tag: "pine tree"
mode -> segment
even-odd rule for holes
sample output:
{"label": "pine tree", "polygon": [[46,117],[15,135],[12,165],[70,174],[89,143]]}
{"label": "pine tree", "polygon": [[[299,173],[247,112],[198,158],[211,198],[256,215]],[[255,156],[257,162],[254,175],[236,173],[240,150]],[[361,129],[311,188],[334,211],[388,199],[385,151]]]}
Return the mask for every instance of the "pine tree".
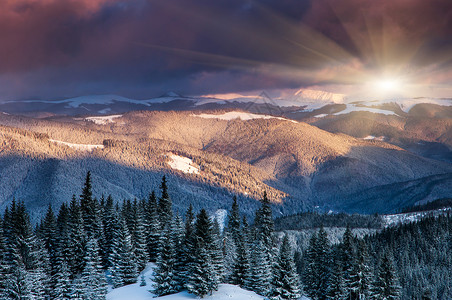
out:
{"label": "pine tree", "polygon": [[53,282],[56,284],[51,294],[52,299],[56,299],[67,300],[71,299],[72,288],[69,269],[66,260],[59,260],[57,264],[54,266],[55,270],[53,277]]}
{"label": "pine tree", "polygon": [[245,287],[248,280],[250,276],[250,257],[247,238],[247,229],[243,225],[241,229],[237,234],[237,238],[235,250],[236,250],[235,256],[235,260],[232,271],[231,278],[233,284],[238,285],[242,287]]}
{"label": "pine tree", "polygon": [[278,268],[273,279],[273,287],[270,298],[271,299],[279,300],[280,299],[297,299],[301,297],[299,286],[298,274],[296,272],[292,252],[287,234],[286,234],[283,239],[278,259],[277,260]]}
{"label": "pine tree", "polygon": [[164,228],[165,226],[169,226],[171,222],[173,214],[172,209],[172,202],[169,195],[168,190],[166,178],[167,177],[163,175],[160,187],[161,193],[161,197],[159,198],[158,207],[158,213],[160,220],[160,224],[161,228]]}
{"label": "pine tree", "polygon": [[119,287],[128,284],[136,282],[138,274],[131,237],[124,219],[116,215],[117,222],[113,229],[112,244],[110,247],[111,251],[109,258],[109,263],[111,276],[114,287]]}
{"label": "pine tree", "polygon": [[66,258],[69,264],[69,267],[73,278],[82,273],[84,265],[85,248],[86,242],[86,237],[83,225],[83,220],[82,215],[79,204],[78,205],[77,201],[74,195],[70,204],[70,213],[69,226],[70,230],[68,244],[68,248],[69,256]]}
{"label": "pine tree", "polygon": [[195,243],[193,261],[190,265],[189,275],[189,279],[187,284],[187,288],[189,292],[201,297],[211,293],[218,288],[218,279],[215,273],[216,266],[214,264],[212,260],[212,246],[213,242],[212,231],[212,225],[206,211],[202,209],[197,217],[195,225]]}
{"label": "pine tree", "polygon": [[350,227],[347,227],[343,237],[343,241],[340,248],[341,252],[341,262],[343,269],[343,276],[345,285],[345,289],[348,296],[347,297],[351,299],[355,299],[357,297],[356,293],[357,283],[357,278],[354,274],[354,271],[356,262],[355,258],[356,258],[354,241],[352,233]]}
{"label": "pine tree", "polygon": [[96,300],[104,299],[107,292],[107,286],[105,276],[101,265],[100,250],[97,242],[94,238],[90,238],[86,245],[85,265],[81,275],[81,279],[84,287],[83,294],[83,299]]}
{"label": "pine tree", "polygon": [[166,228],[161,236],[159,252],[154,272],[154,276],[153,280],[155,284],[154,285],[153,293],[158,296],[162,296],[174,293],[178,291],[178,283],[176,279],[175,266],[175,261],[176,259],[174,245],[171,228]]}
{"label": "pine tree", "polygon": [[84,230],[88,237],[92,235],[98,238],[98,234],[100,229],[99,226],[99,212],[97,200],[93,198],[91,178],[91,173],[89,170],[86,175],[84,184],[80,198],[80,208],[83,220]]}
{"label": "pine tree", "polygon": [[231,209],[231,211],[228,217],[227,231],[234,244],[236,245],[240,242],[241,238],[240,231],[240,222],[241,222],[238,203],[237,202],[237,198],[235,195],[233,198],[233,203]]}
{"label": "pine tree", "polygon": [[146,265],[148,261],[149,256],[147,250],[147,246],[146,242],[147,236],[146,228],[147,226],[144,215],[144,212],[139,206],[136,210],[136,215],[134,227],[133,242],[137,264],[138,270],[143,270]]}
{"label": "pine tree", "polygon": [[335,251],[334,256],[333,262],[333,266],[330,273],[328,286],[326,295],[326,299],[337,300],[343,300],[347,299],[345,288],[345,285],[343,277],[343,268],[339,259],[337,256],[337,251]]}
{"label": "pine tree", "polygon": [[174,269],[176,285],[175,288],[177,292],[182,291],[184,288],[186,282],[186,278],[184,272],[186,269],[186,263],[184,245],[184,236],[185,238],[184,229],[184,224],[179,216],[180,215],[176,215],[171,227],[172,235],[172,240],[175,254]]}
{"label": "pine tree", "polygon": [[112,251],[111,246],[112,248],[113,242],[113,235],[115,226],[117,222],[117,218],[118,216],[115,210],[114,202],[112,197],[113,196],[109,195],[106,200],[103,211],[103,225],[102,227],[104,232],[102,236],[100,247],[102,256],[103,266],[107,268],[111,267],[109,263],[109,257]]}
{"label": "pine tree", "polygon": [[319,276],[317,256],[317,248],[318,240],[317,233],[313,233],[309,242],[309,245],[305,255],[306,259],[306,265],[303,276],[304,280],[304,286],[306,294],[312,299],[316,300],[317,298],[320,287],[319,286],[318,276]]}
{"label": "pine tree", "polygon": [[181,268],[178,272],[180,279],[185,288],[188,283],[191,269],[193,264],[195,260],[195,248],[196,240],[194,224],[194,219],[193,208],[191,204],[190,204],[185,215],[185,224],[183,242],[181,249],[180,263],[177,265]]}
{"label": "pine tree", "polygon": [[268,254],[273,255],[273,248],[274,244],[273,239],[274,225],[272,211],[269,200],[265,191],[263,197],[261,201],[262,205],[260,209],[256,213],[255,221],[256,233],[256,238],[262,240]]}
{"label": "pine tree", "polygon": [[147,229],[147,241],[149,260],[155,262],[158,254],[158,246],[160,238],[160,233],[161,227],[159,218],[158,211],[157,199],[154,191],[149,195],[148,201],[146,207],[146,216],[148,228]]}
{"label": "pine tree", "polygon": [[272,275],[272,265],[269,258],[262,241],[256,240],[252,246],[252,249],[250,257],[250,273],[248,278],[247,287],[258,294],[265,296],[269,296],[271,291]]}
{"label": "pine tree", "polygon": [[382,257],[378,272],[378,275],[374,287],[372,294],[372,299],[388,299],[386,300],[395,299],[400,299],[400,288],[398,280],[393,264],[392,260],[386,252]]}
{"label": "pine tree", "polygon": [[355,282],[356,282],[353,286],[358,299],[368,299],[369,293],[372,288],[371,284],[372,272],[370,268],[369,256],[368,253],[367,246],[364,240],[359,240],[358,244],[357,253],[357,257],[353,273],[353,277],[356,278]]}
{"label": "pine tree", "polygon": [[214,218],[212,228],[212,240],[213,238],[211,249],[212,264],[213,264],[216,277],[216,282],[218,283],[222,282],[225,276],[224,265],[224,259],[222,245],[222,235],[220,231],[220,226],[217,219]]}
{"label": "pine tree", "polygon": [[331,262],[330,255],[330,246],[327,234],[323,227],[321,227],[317,235],[316,253],[318,284],[319,289],[317,294],[319,299],[326,299],[326,293],[328,289],[328,284],[330,273],[330,266]]}

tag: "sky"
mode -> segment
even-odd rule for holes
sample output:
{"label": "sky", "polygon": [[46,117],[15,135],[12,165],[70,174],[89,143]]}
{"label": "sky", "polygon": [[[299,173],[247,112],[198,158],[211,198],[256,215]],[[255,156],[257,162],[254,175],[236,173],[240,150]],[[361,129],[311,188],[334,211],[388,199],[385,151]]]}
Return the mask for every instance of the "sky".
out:
{"label": "sky", "polygon": [[0,101],[20,99],[57,99],[93,94],[114,94],[141,99],[153,97],[172,91],[186,95],[238,93],[252,93],[258,91],[294,91],[300,88],[313,88],[357,97],[400,96],[452,97],[452,1],[444,0],[187,0],[1,0],[0,8]]}

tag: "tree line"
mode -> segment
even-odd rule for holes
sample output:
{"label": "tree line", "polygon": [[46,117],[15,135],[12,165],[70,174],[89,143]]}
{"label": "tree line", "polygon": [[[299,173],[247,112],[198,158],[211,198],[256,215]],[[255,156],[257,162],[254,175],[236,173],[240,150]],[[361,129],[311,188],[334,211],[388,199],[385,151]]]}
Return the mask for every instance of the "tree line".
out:
{"label": "tree line", "polygon": [[[265,193],[252,226],[240,217],[238,203],[234,200],[226,229],[222,229],[217,221],[209,216],[203,208],[196,215],[191,205],[185,215],[185,222],[179,215],[174,215],[165,176],[161,180],[159,198],[153,190],[147,199],[123,201],[121,205],[113,200],[111,196],[99,200],[93,197],[91,175],[88,171],[79,199],[74,195],[69,204],[62,204],[56,215],[50,206],[39,224],[33,226],[23,203],[14,201],[6,210],[1,221],[0,250],[0,299],[105,299],[108,283],[115,288],[137,282],[137,278],[148,262],[155,262],[154,285],[148,289],[157,297],[185,290],[200,297],[210,294],[218,288],[218,284],[226,282],[237,284],[273,299],[296,299],[301,295],[291,247],[286,236],[278,246],[275,242],[272,212]],[[141,284],[147,284],[142,277]]]}
{"label": "tree line", "polygon": [[158,195],[153,190],[147,199],[117,202],[110,196],[99,199],[93,198],[91,175],[88,171],[79,197],[73,196],[69,204],[62,204],[56,215],[50,206],[39,224],[33,226],[23,203],[14,201],[6,210],[1,221],[0,242],[0,299],[105,299],[108,283],[115,288],[140,281],[140,285],[146,285],[146,281],[137,277],[150,261],[155,264],[152,286],[147,287],[154,295],[161,296],[185,290],[201,298],[215,291],[220,283],[232,283],[271,299],[298,299],[303,293],[314,300],[319,299],[447,299],[450,295],[451,251],[451,216],[442,216],[383,230],[378,234],[361,239],[354,237],[348,227],[340,244],[331,245],[323,227],[314,233],[306,250],[294,252],[287,234],[281,239],[277,239],[270,201],[264,193],[252,222],[241,216],[238,200],[234,197],[226,223],[210,217],[204,209],[196,213],[190,205],[183,217],[174,213],[165,176],[160,183]]}

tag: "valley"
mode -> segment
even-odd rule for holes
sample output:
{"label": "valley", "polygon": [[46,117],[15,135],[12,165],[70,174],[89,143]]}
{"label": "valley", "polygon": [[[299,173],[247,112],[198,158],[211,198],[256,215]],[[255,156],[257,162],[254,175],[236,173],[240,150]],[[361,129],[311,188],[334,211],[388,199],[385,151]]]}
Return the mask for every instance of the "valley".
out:
{"label": "valley", "polygon": [[[25,114],[0,114],[1,171],[0,188],[3,192],[0,197],[1,207],[6,207],[14,198],[24,200],[37,214],[49,203],[58,205],[69,200],[79,187],[75,184],[90,170],[99,187],[95,194],[98,198],[108,192],[118,199],[147,197],[148,186],[153,186],[164,173],[176,187],[174,194],[175,207],[183,212],[189,203],[197,206],[206,202],[209,210],[214,211],[225,207],[232,194],[237,194],[243,204],[244,214],[256,207],[256,201],[266,190],[278,215],[308,210],[368,213],[391,213],[412,205],[450,196],[452,183],[451,142],[452,123],[447,114],[449,106],[438,106],[438,101],[415,105],[408,101],[398,104],[384,104],[379,108],[372,101],[368,111],[354,102],[358,110],[317,116],[333,105],[342,105],[343,99],[337,95],[319,94],[324,104],[309,109],[302,115],[284,112],[289,106],[276,106],[261,97],[226,100],[195,100],[194,108],[182,107],[177,111],[156,110],[150,106],[147,110],[127,111],[112,115],[61,115],[57,110],[38,117]],[[115,112],[118,103],[81,97],[64,104],[67,109],[85,107],[102,102],[103,111]],[[178,104],[182,96],[170,94],[145,103]],[[135,102],[121,98],[122,108],[135,109]],[[290,100],[302,109],[308,99]],[[391,114],[374,112],[380,109],[392,110]],[[312,91],[303,93],[313,98]],[[47,174],[45,179],[41,179],[39,174]]]}

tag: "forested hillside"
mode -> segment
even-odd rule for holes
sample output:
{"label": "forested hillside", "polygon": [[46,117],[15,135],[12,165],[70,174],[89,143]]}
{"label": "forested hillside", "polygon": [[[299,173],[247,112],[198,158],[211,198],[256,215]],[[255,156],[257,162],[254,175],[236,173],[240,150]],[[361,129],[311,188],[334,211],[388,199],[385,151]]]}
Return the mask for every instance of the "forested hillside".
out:
{"label": "forested hillside", "polygon": [[[162,175],[166,175],[176,188],[175,206],[184,211],[190,202],[196,207],[204,206],[208,211],[224,208],[234,193],[246,202],[242,207],[246,214],[258,206],[256,201],[265,189],[274,205],[275,212],[284,214],[310,210],[317,206],[322,211],[339,211],[365,213],[390,213],[415,204],[449,196],[452,170],[451,164],[421,157],[396,146],[384,142],[354,138],[343,134],[333,134],[307,124],[276,117],[233,111],[160,112],[138,111],[120,115],[96,117],[56,117],[40,119],[0,114],[0,173],[0,208],[4,209],[14,198],[21,199],[26,203],[34,221],[49,203],[59,206],[77,192],[77,183],[89,169],[99,185],[95,197],[111,194],[117,199],[146,197],[150,186],[157,184]],[[46,174],[45,179],[38,174]]]}
{"label": "forested hillside", "polygon": [[[293,248],[289,234],[276,233],[270,203],[265,192],[252,221],[248,221],[241,213],[239,201],[234,197],[226,220],[210,217],[204,209],[194,210],[191,205],[182,217],[174,211],[170,193],[172,187],[167,185],[166,177],[161,180],[158,193],[151,192],[147,199],[118,202],[110,196],[98,200],[94,198],[91,174],[87,173],[79,198],[74,196],[69,205],[62,204],[57,214],[50,205],[43,219],[34,227],[30,221],[25,204],[15,201],[6,209],[2,219],[0,263],[0,291],[2,299],[22,299],[27,296],[44,299],[104,299],[109,284],[115,288],[139,281],[146,285],[146,280],[137,276],[150,261],[156,264],[152,278],[154,285],[148,289],[156,296],[168,295],[184,290],[201,297],[215,291],[220,283],[231,283],[273,299],[296,299],[303,294],[313,299],[433,299],[449,299],[451,295],[450,285],[451,273],[451,242],[450,229],[452,218],[449,214],[425,219],[419,222],[392,227],[364,238],[356,238],[348,226],[340,243],[332,245],[323,227],[313,233],[306,249]],[[373,217],[338,215],[339,219],[358,220],[353,224],[373,226]],[[299,226],[316,225],[312,214],[305,214],[307,221]],[[277,220],[279,230],[285,224]],[[296,216],[301,221],[303,214]]]}

